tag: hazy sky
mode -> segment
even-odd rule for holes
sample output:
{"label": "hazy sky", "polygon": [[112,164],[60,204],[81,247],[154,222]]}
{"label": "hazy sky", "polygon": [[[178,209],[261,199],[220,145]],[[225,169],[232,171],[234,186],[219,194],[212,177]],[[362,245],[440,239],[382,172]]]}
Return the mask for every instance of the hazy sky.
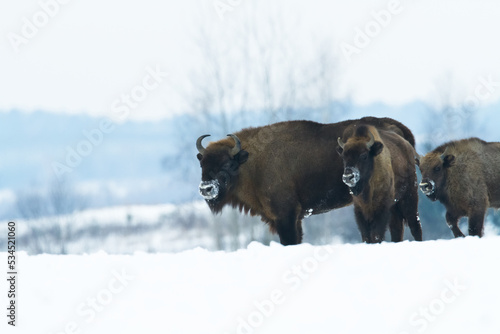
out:
{"label": "hazy sky", "polygon": [[[239,24],[241,16],[253,8],[250,0],[128,1],[109,0],[104,2],[94,0],[78,1],[65,0],[15,1],[0,0],[0,111],[15,108],[26,111],[41,109],[57,112],[82,112],[94,115],[108,115],[125,104],[134,107],[133,117],[140,119],[162,118],[184,110],[181,93],[190,90],[189,72],[199,62],[192,50],[195,27],[201,19],[214,26],[214,31],[230,30]],[[400,104],[417,99],[435,102],[443,87],[448,87],[453,98],[459,101],[478,91],[486,104],[500,99],[500,2],[491,0],[364,1],[326,0],[300,1],[283,0],[267,1],[259,0],[262,13],[270,9],[297,23],[300,33],[296,39],[313,39],[324,40],[338,57],[339,94],[351,97],[355,103],[364,104],[375,102]],[[222,41],[229,45],[237,41]],[[255,16],[258,23],[259,11]]]}

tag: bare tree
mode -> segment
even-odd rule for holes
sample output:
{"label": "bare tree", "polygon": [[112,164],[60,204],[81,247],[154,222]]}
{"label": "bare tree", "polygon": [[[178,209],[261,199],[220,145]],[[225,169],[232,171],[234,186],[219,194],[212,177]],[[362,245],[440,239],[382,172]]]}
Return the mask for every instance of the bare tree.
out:
{"label": "bare tree", "polygon": [[[74,185],[67,179],[60,180],[55,178],[47,188],[32,189],[20,193],[17,197],[16,205],[20,215],[26,220],[30,230],[28,234],[28,242],[26,243],[29,247],[28,251],[35,253],[54,253],[65,254],[67,242],[72,237],[72,229],[70,215],[87,207],[88,201],[85,196],[78,193],[75,189]],[[68,215],[66,218],[61,215]]]}
{"label": "bare tree", "polygon": [[64,178],[60,179],[58,178],[54,178],[51,183],[48,193],[48,197],[52,208],[52,210],[55,215],[66,214],[72,213],[76,211],[80,211],[84,209],[88,206],[88,199],[84,196],[78,193],[75,189],[73,184],[69,180]]}
{"label": "bare tree", "polygon": [[43,195],[37,190],[31,190],[27,191],[21,192],[16,196],[16,206],[19,213],[22,218],[27,219],[37,219],[47,214],[48,212],[47,204],[45,200]]}

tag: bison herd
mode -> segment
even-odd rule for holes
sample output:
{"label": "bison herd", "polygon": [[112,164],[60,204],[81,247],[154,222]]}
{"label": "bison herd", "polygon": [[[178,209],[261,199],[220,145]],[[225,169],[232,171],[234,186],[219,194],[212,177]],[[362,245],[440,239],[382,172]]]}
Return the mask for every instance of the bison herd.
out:
{"label": "bison herd", "polygon": [[[199,191],[213,213],[220,213],[225,205],[230,205],[252,215],[257,215],[269,225],[271,231],[278,234],[282,245],[300,244],[302,240],[302,221],[304,217],[353,204],[355,217],[363,242],[370,243],[382,242],[388,227],[392,241],[403,241],[404,225],[409,226],[413,239],[422,241],[422,230],[418,213],[418,188],[432,201],[438,200],[447,208],[446,221],[455,237],[464,236],[458,227],[459,217],[469,217],[469,235],[482,236],[484,216],[488,207],[500,208],[500,143],[490,143],[474,138],[445,143],[421,158],[416,152],[414,136],[406,126],[391,118],[365,117],[331,124],[322,124],[309,121],[288,121],[239,131],[204,147],[201,141],[209,135],[200,136],[196,142],[202,175]],[[416,167],[420,168],[423,180],[418,185]]]}

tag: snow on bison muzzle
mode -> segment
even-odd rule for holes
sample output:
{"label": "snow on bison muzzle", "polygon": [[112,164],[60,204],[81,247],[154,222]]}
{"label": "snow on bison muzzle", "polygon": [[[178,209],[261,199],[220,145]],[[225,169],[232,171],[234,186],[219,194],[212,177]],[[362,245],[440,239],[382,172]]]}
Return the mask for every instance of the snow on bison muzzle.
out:
{"label": "snow on bison muzzle", "polygon": [[360,179],[360,173],[358,168],[354,167],[350,167],[346,168],[342,177],[343,182],[348,186],[352,188],[356,186],[356,185]]}
{"label": "snow on bison muzzle", "polygon": [[424,195],[428,196],[432,195],[435,191],[435,182],[432,180],[430,180],[426,182],[421,182],[419,185],[420,189]]}
{"label": "snow on bison muzzle", "polygon": [[219,182],[216,180],[212,180],[210,181],[202,181],[199,186],[199,191],[201,196],[206,200],[212,200],[218,197],[219,191]]}

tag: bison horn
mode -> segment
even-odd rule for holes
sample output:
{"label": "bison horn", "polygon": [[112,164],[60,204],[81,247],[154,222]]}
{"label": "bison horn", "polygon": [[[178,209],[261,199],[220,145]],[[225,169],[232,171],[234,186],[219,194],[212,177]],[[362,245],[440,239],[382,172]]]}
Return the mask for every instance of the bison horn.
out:
{"label": "bison horn", "polygon": [[418,166],[420,166],[420,162],[422,159],[424,157],[419,154],[415,152],[415,164]]}
{"label": "bison horn", "polygon": [[440,159],[444,162],[446,156],[449,150],[449,146],[448,145],[440,157]]}
{"label": "bison horn", "polygon": [[372,133],[370,132],[368,132],[368,134],[370,138],[369,143],[368,141],[366,145],[368,149],[370,149],[374,143],[375,141],[375,139]]}
{"label": "bison horn", "polygon": [[231,153],[230,153],[233,157],[241,151],[241,143],[239,139],[236,135],[232,134],[228,134],[227,136],[231,137],[235,141],[235,145],[231,151]]}
{"label": "bison horn", "polygon": [[197,149],[201,155],[204,155],[206,149],[204,148],[202,144],[202,140],[206,137],[211,136],[209,135],[202,135],[197,139],[196,144]]}
{"label": "bison horn", "polygon": [[339,146],[343,149],[344,149],[345,143],[342,141],[341,136],[340,138],[339,136],[337,141]]}

